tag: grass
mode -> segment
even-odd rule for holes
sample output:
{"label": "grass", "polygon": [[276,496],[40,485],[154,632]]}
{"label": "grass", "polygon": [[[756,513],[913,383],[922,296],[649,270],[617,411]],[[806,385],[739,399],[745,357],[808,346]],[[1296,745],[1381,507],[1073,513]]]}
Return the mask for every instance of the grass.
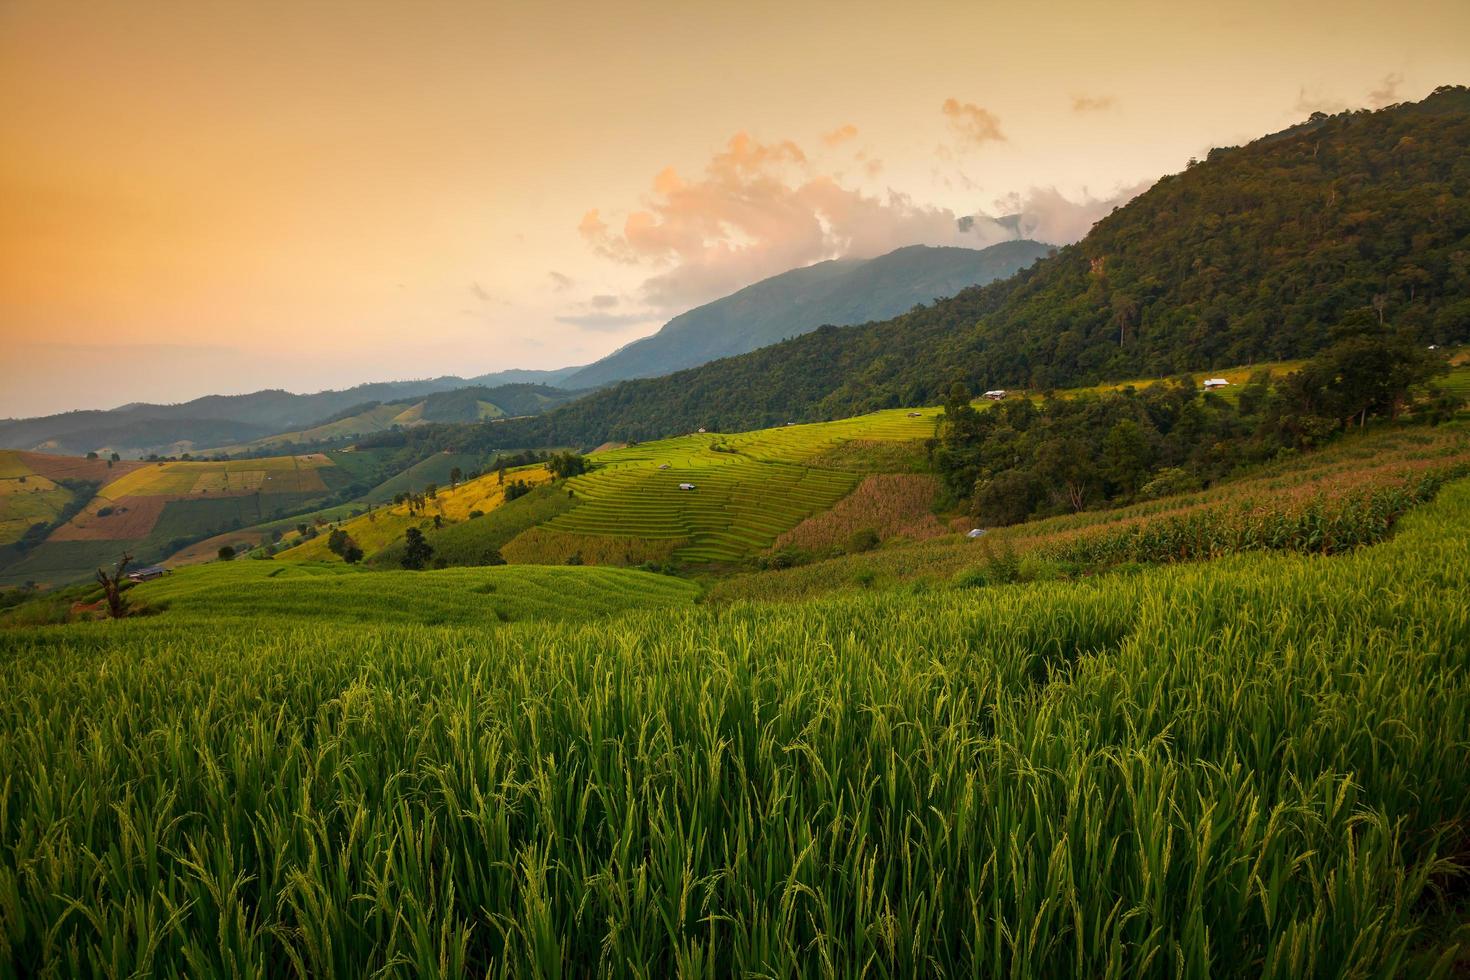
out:
{"label": "grass", "polygon": [[[1470,931],[1441,925],[1465,882],[1470,690],[1470,484],[1459,482],[1404,519],[1393,540],[1340,557],[1252,554],[1076,584],[1046,583],[986,590],[895,591],[790,605],[659,609],[581,623],[358,627],[330,622],[331,601],[304,616],[268,605],[238,624],[205,602],[185,611],[185,572],[166,582],[176,606],[153,618],[0,633],[0,891],[7,976],[177,975],[892,976],[1445,976]],[[301,589],[345,589],[391,576],[328,568],[302,576],[279,600],[305,611]],[[492,569],[412,575],[415,584],[500,573]]]}
{"label": "grass", "polygon": [[166,578],[138,586],[129,593],[137,602],[165,610],[160,618],[219,623],[227,620],[254,625],[263,623],[400,624],[484,626],[522,620],[553,621],[592,618],[631,609],[688,604],[699,594],[696,586],[682,580],[623,569],[520,567],[368,572],[340,564],[292,564],[245,559],[178,570]]}

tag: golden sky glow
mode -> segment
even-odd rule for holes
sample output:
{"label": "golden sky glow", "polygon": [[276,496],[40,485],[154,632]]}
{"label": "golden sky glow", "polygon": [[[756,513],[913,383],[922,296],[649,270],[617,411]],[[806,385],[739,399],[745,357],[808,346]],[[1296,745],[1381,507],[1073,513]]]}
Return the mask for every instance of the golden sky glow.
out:
{"label": "golden sky glow", "polygon": [[671,314],[764,276],[842,252],[870,254],[918,241],[984,245],[1005,233],[984,217],[1023,211],[1036,237],[1073,241],[1110,203],[1215,146],[1241,142],[1324,110],[1417,99],[1439,84],[1470,82],[1470,2],[1443,0],[1384,3],[790,4],[206,3],[0,2],[0,416],[279,387],[306,391],[370,380],[584,363],[654,329]]}

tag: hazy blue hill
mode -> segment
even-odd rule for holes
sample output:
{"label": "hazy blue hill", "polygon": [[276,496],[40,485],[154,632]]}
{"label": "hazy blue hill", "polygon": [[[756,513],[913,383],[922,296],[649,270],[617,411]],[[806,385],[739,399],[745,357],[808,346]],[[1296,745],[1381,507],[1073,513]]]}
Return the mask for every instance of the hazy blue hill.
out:
{"label": "hazy blue hill", "polygon": [[[197,449],[269,441],[269,437],[291,431],[304,430],[354,416],[382,404],[427,400],[425,418],[436,421],[476,421],[480,401],[496,406],[499,415],[531,415],[566,400],[568,394],[541,383],[505,382],[493,385],[449,376],[416,381],[369,383],[346,389],[300,395],[281,390],[267,390],[241,395],[212,395],[173,405],[134,403],[110,410],[79,411],[31,419],[0,420],[0,448],[35,449],[77,455],[105,447],[130,455],[149,452],[170,452],[179,444]],[[564,375],[569,369],[552,372],[506,372],[482,377],[493,380],[504,375]]]}
{"label": "hazy blue hill", "polygon": [[657,376],[752,350],[829,325],[845,326],[893,317],[923,303],[1014,274],[1051,252],[1051,247],[1025,240],[1003,243],[980,250],[951,247],[909,246],[870,260],[833,260],[780,274],[671,319],[657,334],[633,343],[563,379],[562,387],[592,388],[627,379]]}

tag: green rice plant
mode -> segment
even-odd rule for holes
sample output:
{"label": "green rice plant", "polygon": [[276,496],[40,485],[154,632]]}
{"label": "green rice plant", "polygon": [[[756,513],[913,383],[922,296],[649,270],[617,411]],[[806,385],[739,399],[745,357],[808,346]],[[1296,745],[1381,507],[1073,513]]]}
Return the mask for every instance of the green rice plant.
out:
{"label": "green rice plant", "polygon": [[[1466,883],[1463,829],[1470,820],[1470,482],[1458,481],[1400,519],[1392,539],[1336,556],[1257,552],[1091,579],[983,589],[879,589],[803,603],[664,606],[582,621],[425,624],[394,618],[441,575],[501,594],[521,587],[496,569],[404,574],[401,589],[371,593],[390,574],[280,566],[281,593],[236,619],[228,590],[199,594],[182,573],[156,584],[172,606],[153,618],[0,632],[0,976],[570,976],[1447,977],[1470,935],[1445,926]],[[366,588],[378,619],[333,618]],[[573,605],[581,587],[568,578],[547,591]],[[630,596],[671,578],[626,579]]]}

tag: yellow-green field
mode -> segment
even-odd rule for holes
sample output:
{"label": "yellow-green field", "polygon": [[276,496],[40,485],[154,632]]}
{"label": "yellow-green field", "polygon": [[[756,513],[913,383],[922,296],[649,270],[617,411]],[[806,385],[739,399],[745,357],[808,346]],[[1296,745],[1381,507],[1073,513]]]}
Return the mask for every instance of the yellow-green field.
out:
{"label": "yellow-green field", "polygon": [[165,621],[200,619],[311,623],[325,618],[340,625],[349,623],[492,626],[507,622],[585,620],[635,609],[691,605],[700,589],[686,580],[627,569],[518,566],[446,569],[420,572],[395,571],[369,572],[340,563],[287,563],[244,559],[185,568],[129,591],[130,600],[150,607]]}
{"label": "yellow-green field", "polygon": [[[548,483],[552,477],[544,465],[535,465],[506,471],[505,483],[500,482],[498,474],[490,473],[461,484],[454,488],[440,488],[433,499],[426,500],[424,508],[417,513],[411,513],[406,503],[381,507],[339,525],[369,555],[402,538],[408,527],[431,526],[436,515],[444,522],[465,521],[473,511],[488,513],[503,504],[505,485],[518,481],[534,486]],[[327,561],[338,560],[327,547],[327,535],[323,533],[292,546],[277,555],[279,561]],[[298,540],[301,535],[293,533],[282,540],[289,544]]]}
{"label": "yellow-green field", "polygon": [[50,479],[31,472],[16,453],[0,452],[0,546],[18,541],[34,523],[48,524],[56,520],[72,497],[72,493]]}
{"label": "yellow-green field", "polygon": [[[605,539],[678,540],[684,543],[673,552],[673,559],[684,562],[733,561],[769,546],[780,535],[814,514],[831,507],[860,482],[856,473],[802,465],[836,446],[853,440],[907,442],[931,437],[939,409],[890,410],[836,422],[786,426],[737,434],[701,433],[620,448],[592,455],[595,470],[567,482],[581,504],[543,525],[547,531]],[[694,490],[680,490],[685,483],[694,485]]]}

